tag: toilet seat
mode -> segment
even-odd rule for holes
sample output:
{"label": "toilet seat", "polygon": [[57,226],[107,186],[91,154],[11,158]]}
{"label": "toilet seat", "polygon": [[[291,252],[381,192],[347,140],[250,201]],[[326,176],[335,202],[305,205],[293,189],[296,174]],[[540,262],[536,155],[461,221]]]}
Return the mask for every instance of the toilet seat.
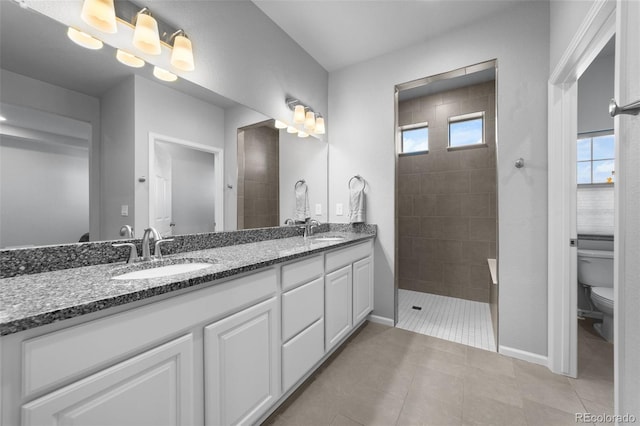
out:
{"label": "toilet seat", "polygon": [[591,287],[591,298],[596,300],[603,305],[613,310],[614,304],[614,295],[613,288],[609,287]]}

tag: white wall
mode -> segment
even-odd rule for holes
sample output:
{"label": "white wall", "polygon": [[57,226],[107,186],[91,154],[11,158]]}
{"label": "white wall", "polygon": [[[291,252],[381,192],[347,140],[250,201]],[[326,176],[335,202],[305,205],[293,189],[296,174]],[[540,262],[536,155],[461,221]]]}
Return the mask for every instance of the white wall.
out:
{"label": "white wall", "polygon": [[[329,173],[330,221],[346,222],[346,216],[335,216],[335,203],[348,201],[347,181],[353,174],[360,173],[369,182],[367,222],[379,224],[379,231],[375,247],[375,314],[389,318],[394,316],[394,85],[408,81],[496,58],[498,62],[498,164],[499,218],[500,343],[504,346],[542,355],[547,354],[547,297],[546,293],[547,243],[547,175],[547,124],[546,113],[549,46],[549,5],[544,2],[526,2],[489,19],[425,42],[330,74],[329,91],[331,123]],[[523,156],[527,165],[522,169],[514,169],[514,160]]]}
{"label": "white wall", "polygon": [[0,69],[0,98],[2,102],[62,116],[89,123],[91,127],[91,136],[89,148],[90,168],[89,184],[90,202],[90,232],[93,239],[97,239],[99,234],[100,207],[99,190],[99,156],[93,156],[92,153],[100,151],[100,104],[99,99],[69,90],[2,69]]}
{"label": "white wall", "polygon": [[[134,197],[134,94],[134,78],[130,77],[103,94],[101,98],[101,108],[102,148],[99,156],[101,164],[100,195],[101,207],[100,235],[103,240],[120,238],[119,231],[123,225],[132,226],[139,239],[142,235],[143,229],[136,229],[134,220],[136,209]],[[123,217],[120,210],[123,205],[128,206],[128,216]]]}
{"label": "white wall", "polygon": [[218,107],[170,88],[165,85],[136,76],[135,82],[135,228],[138,233],[148,226],[149,220],[148,202],[149,198],[149,178],[144,182],[137,182],[140,176],[149,177],[149,132],[208,146],[225,149],[224,130],[224,110]]}
{"label": "white wall", "polygon": [[[303,138],[298,138],[297,135],[287,133],[285,128],[279,131],[279,168],[280,174],[279,178],[280,190],[280,224],[282,225],[287,218],[294,218],[295,204],[294,186],[298,180],[303,179],[307,182],[311,218],[323,222],[327,222],[327,166],[328,144],[313,137]],[[316,214],[316,204],[321,204],[321,215]]]}
{"label": "white wall", "polygon": [[554,70],[559,61],[575,35],[580,25],[596,0],[550,0],[550,66],[550,73]]}
{"label": "white wall", "polygon": [[578,81],[578,133],[582,133],[613,129],[614,121],[608,111],[608,106],[609,102],[614,96],[615,55],[610,55],[596,58],[580,77]]}
{"label": "white wall", "polygon": [[0,248],[28,245],[46,245],[78,242],[81,236],[89,230],[89,164],[88,149],[48,143],[0,135]]}

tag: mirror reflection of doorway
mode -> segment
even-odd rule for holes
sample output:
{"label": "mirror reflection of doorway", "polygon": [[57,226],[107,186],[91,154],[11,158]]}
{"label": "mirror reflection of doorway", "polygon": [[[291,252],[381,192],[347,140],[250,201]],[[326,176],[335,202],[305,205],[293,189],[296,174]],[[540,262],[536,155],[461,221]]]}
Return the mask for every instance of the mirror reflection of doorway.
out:
{"label": "mirror reflection of doorway", "polygon": [[496,90],[495,60],[397,86],[397,172],[396,179],[397,213],[397,327],[491,351],[497,351],[497,269]]}

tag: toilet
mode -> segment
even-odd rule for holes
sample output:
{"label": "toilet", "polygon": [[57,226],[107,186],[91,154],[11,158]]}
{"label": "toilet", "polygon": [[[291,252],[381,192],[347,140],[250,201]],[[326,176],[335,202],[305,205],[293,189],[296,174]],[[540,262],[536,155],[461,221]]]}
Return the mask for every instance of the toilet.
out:
{"label": "toilet", "polygon": [[609,342],[613,342],[613,309],[614,305],[613,282],[613,251],[591,250],[578,249],[578,282],[591,288],[591,300],[596,309],[602,313],[603,318],[603,322],[594,324],[594,327],[601,336]]}

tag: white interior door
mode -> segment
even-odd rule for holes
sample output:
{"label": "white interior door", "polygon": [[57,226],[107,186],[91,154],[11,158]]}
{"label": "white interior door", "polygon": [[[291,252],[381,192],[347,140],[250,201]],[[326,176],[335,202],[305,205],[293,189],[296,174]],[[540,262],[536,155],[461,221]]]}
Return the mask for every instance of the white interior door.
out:
{"label": "white interior door", "polygon": [[[640,152],[640,115],[618,115],[614,122],[618,143],[616,143],[616,173],[619,177],[615,185],[616,212],[614,286],[615,296],[614,309],[615,373],[615,413],[622,415],[628,414],[640,419],[640,237]],[[616,63],[615,98],[620,106],[625,106],[640,100],[640,2],[617,0],[616,33]]]}
{"label": "white interior door", "polygon": [[162,236],[168,236],[172,235],[171,219],[172,217],[172,181],[171,177],[172,173],[172,163],[171,156],[167,150],[159,144],[156,144],[155,150],[153,183],[152,184],[155,191],[155,197],[150,198],[154,201],[154,214],[151,226],[156,228]]}

